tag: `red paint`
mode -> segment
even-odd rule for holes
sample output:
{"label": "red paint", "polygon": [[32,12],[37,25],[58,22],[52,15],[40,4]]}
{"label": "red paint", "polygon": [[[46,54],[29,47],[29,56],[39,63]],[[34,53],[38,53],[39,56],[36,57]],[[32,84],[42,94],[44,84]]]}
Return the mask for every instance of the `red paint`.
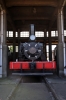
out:
{"label": "red paint", "polygon": [[29,62],[21,62],[22,64],[22,69],[29,69]]}
{"label": "red paint", "polygon": [[43,62],[36,62],[36,69],[43,69]]}
{"label": "red paint", "polygon": [[19,62],[10,62],[10,69],[20,69],[20,67],[21,63]]}
{"label": "red paint", "polygon": [[[50,70],[55,69],[56,69],[56,62],[54,61],[46,62],[48,61],[41,61],[43,62],[39,61],[34,62],[36,63],[36,69],[52,69]],[[30,69],[29,63],[31,62],[10,62],[10,67],[9,65],[10,69],[22,69],[20,68],[25,69]]]}
{"label": "red paint", "polygon": [[52,61],[48,62],[44,62],[44,69],[56,69],[56,62],[55,61]]}
{"label": "red paint", "polygon": [[25,69],[29,69],[29,63],[27,62],[10,62],[10,69],[22,69],[20,68]]}

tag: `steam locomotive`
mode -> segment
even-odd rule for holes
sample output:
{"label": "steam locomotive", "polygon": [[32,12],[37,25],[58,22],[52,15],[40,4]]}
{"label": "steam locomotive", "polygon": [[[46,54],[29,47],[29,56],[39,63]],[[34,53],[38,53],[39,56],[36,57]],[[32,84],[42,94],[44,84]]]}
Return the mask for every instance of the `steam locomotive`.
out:
{"label": "steam locomotive", "polygon": [[56,70],[56,62],[54,61],[48,61],[50,62],[47,61],[43,51],[44,51],[43,44],[44,43],[40,43],[35,41],[36,39],[35,35],[33,34],[35,33],[34,26],[35,25],[31,24],[30,33],[31,34],[29,38],[29,41],[24,43],[20,43],[19,50],[19,58],[17,62],[10,62],[10,69],[13,70],[20,70],[21,74],[20,72],[20,75],[44,75],[48,72]]}

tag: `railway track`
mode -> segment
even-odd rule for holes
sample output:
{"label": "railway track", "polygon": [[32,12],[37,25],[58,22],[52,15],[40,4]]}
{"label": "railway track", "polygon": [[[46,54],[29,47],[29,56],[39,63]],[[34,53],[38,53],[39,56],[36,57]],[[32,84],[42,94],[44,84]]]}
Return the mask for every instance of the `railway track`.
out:
{"label": "railway track", "polygon": [[14,88],[13,92],[8,99],[9,100],[57,100],[54,96],[50,88],[49,88],[47,83],[46,82],[45,77],[34,76],[36,77],[32,76],[28,77],[29,76],[23,76],[20,81],[18,85],[16,85],[18,86]]}

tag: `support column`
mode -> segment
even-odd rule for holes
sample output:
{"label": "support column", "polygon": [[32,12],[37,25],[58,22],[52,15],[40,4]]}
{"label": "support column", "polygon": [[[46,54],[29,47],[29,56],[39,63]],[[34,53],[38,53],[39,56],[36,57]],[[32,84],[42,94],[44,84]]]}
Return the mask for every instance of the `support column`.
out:
{"label": "support column", "polygon": [[18,60],[19,58],[19,54],[20,46],[19,48],[20,44],[20,30],[18,28]]}
{"label": "support column", "polygon": [[0,45],[1,43],[1,10],[0,12]]}
{"label": "support column", "polygon": [[18,48],[20,44],[20,30],[18,28]]}
{"label": "support column", "polygon": [[2,76],[2,50],[1,39],[1,10],[0,12],[0,79]]}
{"label": "support column", "polygon": [[57,22],[58,26],[58,56],[57,54],[58,58],[58,62],[57,60],[58,63],[57,64],[59,68],[59,75],[65,74],[64,73],[64,27],[63,23],[64,25],[63,18],[63,9],[58,9],[58,19],[57,17],[58,23]]}
{"label": "support column", "polygon": [[2,9],[1,10],[1,44],[2,50],[1,54],[2,58],[1,57],[2,61],[2,77],[7,77],[7,51],[6,38],[7,29],[6,28],[7,24],[6,23],[6,11]]}
{"label": "support column", "polygon": [[52,49],[51,38],[51,31],[49,31],[49,61],[52,61]]}
{"label": "support column", "polygon": [[46,48],[46,30],[44,30],[44,39],[45,37],[44,42],[44,52],[47,59]]}
{"label": "support column", "polygon": [[9,36],[9,30],[8,32],[8,38]]}
{"label": "support column", "polygon": [[1,43],[1,10],[0,12],[0,45]]}
{"label": "support column", "polygon": [[15,51],[16,53],[15,49],[16,47],[15,38],[15,31],[13,31],[13,61],[16,61],[15,56]]}

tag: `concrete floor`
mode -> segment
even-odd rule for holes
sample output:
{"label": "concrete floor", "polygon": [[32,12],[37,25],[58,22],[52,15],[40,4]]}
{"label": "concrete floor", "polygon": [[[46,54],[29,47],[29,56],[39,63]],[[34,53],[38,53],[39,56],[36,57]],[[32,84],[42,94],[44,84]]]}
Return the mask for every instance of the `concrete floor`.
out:
{"label": "concrete floor", "polygon": [[[7,78],[0,79],[0,100],[27,100],[25,99],[30,100],[54,100],[54,99],[50,92],[47,88],[45,84],[46,83],[40,83],[40,82],[39,80],[34,82],[33,81],[34,78],[32,77],[31,81],[29,81],[30,79],[30,77],[27,82],[27,79],[28,77],[25,76],[25,78],[24,76],[22,81],[22,77],[18,76],[10,76]],[[57,99],[55,100],[66,100],[66,77],[50,76],[46,76],[45,78],[48,85],[49,87],[50,85],[50,89],[53,93],[54,91],[54,95]]]}
{"label": "concrete floor", "polygon": [[52,98],[44,83],[21,83],[13,95],[11,99],[12,100],[52,100]]}
{"label": "concrete floor", "polygon": [[23,76],[25,77],[14,76],[10,76],[10,77],[2,79],[0,79],[0,100],[27,100],[25,99],[30,100],[52,100],[52,97],[45,84],[46,83],[41,83],[38,77],[31,77]]}

